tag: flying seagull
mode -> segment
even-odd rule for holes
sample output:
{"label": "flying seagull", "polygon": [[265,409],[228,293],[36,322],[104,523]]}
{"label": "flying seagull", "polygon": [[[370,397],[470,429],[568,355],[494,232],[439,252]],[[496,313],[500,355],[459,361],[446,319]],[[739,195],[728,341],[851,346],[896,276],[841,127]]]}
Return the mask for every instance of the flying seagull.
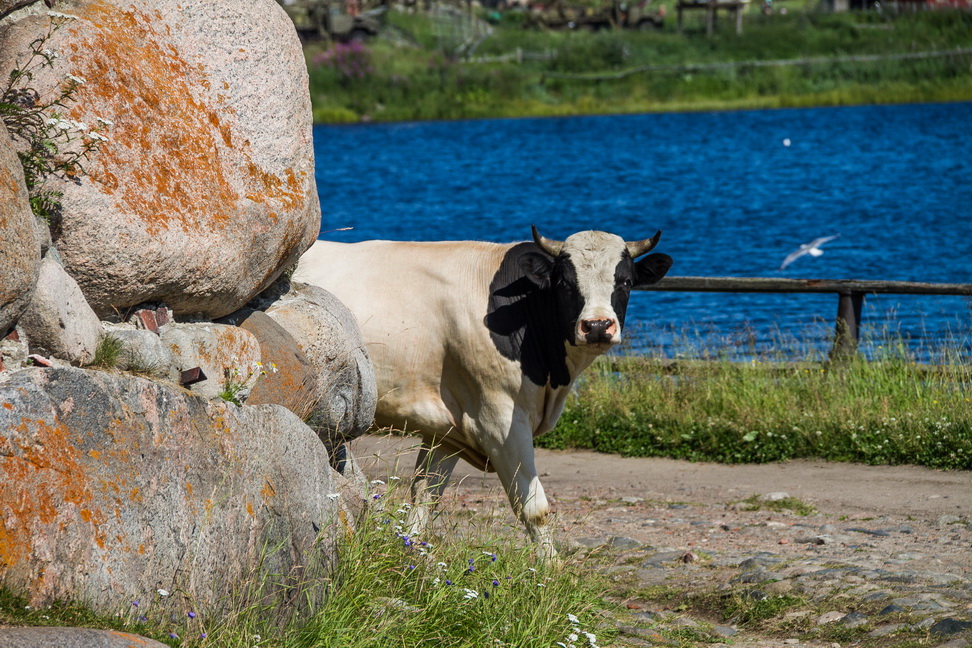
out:
{"label": "flying seagull", "polygon": [[819,247],[824,244],[839,237],[840,233],[836,235],[818,238],[809,243],[803,244],[796,250],[790,253],[784,260],[778,271],[782,271],[786,267],[794,261],[804,255],[808,254],[814,257],[818,257],[824,253]]}

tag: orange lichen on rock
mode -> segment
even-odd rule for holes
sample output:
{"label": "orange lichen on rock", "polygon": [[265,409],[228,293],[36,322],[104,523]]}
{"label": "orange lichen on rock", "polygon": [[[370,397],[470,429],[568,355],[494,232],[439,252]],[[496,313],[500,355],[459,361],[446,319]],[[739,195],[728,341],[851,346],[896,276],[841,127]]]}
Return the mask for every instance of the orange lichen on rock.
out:
{"label": "orange lichen on rock", "polygon": [[[0,567],[10,566],[28,558],[32,553],[36,524],[53,532],[65,522],[60,519],[65,511],[75,510],[81,521],[93,525],[96,542],[104,546],[104,533],[98,528],[107,518],[94,504],[90,480],[81,463],[82,455],[69,439],[69,433],[62,424],[50,425],[45,421],[24,418],[13,430],[14,438],[0,436],[0,447],[7,446],[4,456],[0,456],[0,506]],[[17,448],[10,447],[16,442]]]}
{"label": "orange lichen on rock", "polygon": [[[307,198],[289,169],[284,179],[260,169],[252,162],[245,138],[234,137],[233,113],[209,95],[205,66],[191,64],[176,50],[161,20],[135,8],[125,9],[95,0],[76,11],[84,22],[73,28],[70,62],[86,83],[78,89],[72,116],[81,118],[85,106],[96,106],[114,121],[109,142],[103,145],[87,170],[91,179],[100,185],[102,192],[113,197],[119,210],[139,218],[150,235],[176,227],[188,231],[209,231],[224,227],[243,211],[243,197],[262,205],[278,205],[291,209]],[[272,221],[277,218],[273,208],[262,216]]]}

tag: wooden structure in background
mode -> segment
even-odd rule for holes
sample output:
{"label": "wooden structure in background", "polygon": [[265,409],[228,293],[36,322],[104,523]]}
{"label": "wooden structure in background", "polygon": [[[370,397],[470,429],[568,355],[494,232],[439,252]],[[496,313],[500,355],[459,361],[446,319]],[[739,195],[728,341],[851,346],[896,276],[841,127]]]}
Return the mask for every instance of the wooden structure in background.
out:
{"label": "wooden structure in background", "polygon": [[742,33],[742,11],[749,6],[749,0],[678,0],[676,5],[677,11],[677,27],[678,33],[682,33],[683,11],[692,10],[706,10],[706,33],[711,36],[714,32],[715,24],[718,10],[728,11],[734,19],[737,36]]}
{"label": "wooden structure in background", "polygon": [[809,279],[710,277],[666,277],[656,284],[638,290],[649,291],[761,293],[835,293],[839,296],[836,320],[834,346],[831,352],[831,358],[846,357],[855,353],[858,345],[862,308],[866,294],[907,294],[972,296],[972,284],[938,284],[917,282]]}

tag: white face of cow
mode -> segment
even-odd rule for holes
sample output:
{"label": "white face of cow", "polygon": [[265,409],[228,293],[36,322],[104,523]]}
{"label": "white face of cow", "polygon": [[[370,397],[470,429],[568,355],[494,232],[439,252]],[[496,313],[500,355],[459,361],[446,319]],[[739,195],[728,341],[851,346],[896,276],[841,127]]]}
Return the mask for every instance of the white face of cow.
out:
{"label": "white face of cow", "polygon": [[[598,231],[585,231],[573,235],[565,239],[561,254],[567,256],[573,267],[577,291],[581,299],[573,332],[573,343],[578,346],[591,345],[598,347],[608,347],[621,341],[624,312],[619,315],[615,309],[616,295],[619,290],[624,293],[624,306],[627,306],[627,296],[633,283],[630,273],[624,273],[624,265],[631,265],[624,240],[617,235]],[[623,275],[620,285],[618,279],[619,269]]]}
{"label": "white face of cow", "polygon": [[663,277],[672,264],[671,258],[663,254],[647,254],[658,242],[661,233],[643,241],[627,242],[613,234],[597,231],[584,231],[572,235],[562,242],[545,239],[534,227],[534,243],[550,257],[539,263],[535,257],[527,259],[524,268],[537,284],[552,289],[556,299],[560,329],[569,345],[588,348],[599,353],[620,341],[631,289],[655,283]]}

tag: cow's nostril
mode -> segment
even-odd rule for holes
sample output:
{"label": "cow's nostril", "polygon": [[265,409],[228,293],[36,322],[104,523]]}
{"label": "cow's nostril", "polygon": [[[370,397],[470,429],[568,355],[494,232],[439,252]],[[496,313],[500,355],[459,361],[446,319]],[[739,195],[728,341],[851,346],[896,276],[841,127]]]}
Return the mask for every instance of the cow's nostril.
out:
{"label": "cow's nostril", "polygon": [[588,342],[601,342],[610,341],[614,334],[616,328],[614,320],[609,318],[603,319],[582,320],[580,324],[580,332]]}

